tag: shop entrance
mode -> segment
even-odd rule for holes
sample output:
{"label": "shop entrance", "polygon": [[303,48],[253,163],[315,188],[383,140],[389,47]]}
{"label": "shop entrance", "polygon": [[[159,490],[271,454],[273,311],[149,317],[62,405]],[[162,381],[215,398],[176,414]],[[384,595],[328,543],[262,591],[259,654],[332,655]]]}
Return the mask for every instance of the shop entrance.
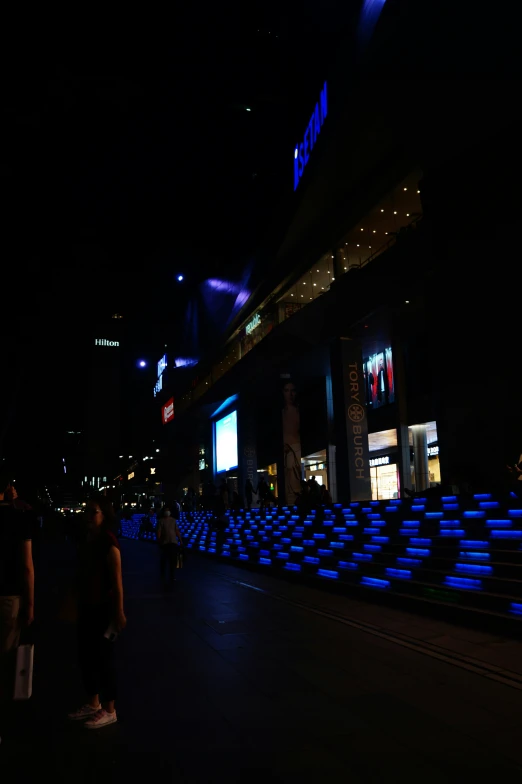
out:
{"label": "shop entrance", "polygon": [[372,500],[382,500],[399,498],[399,480],[398,467],[396,463],[388,463],[383,465],[377,465],[370,468]]}
{"label": "shop entrance", "polygon": [[305,481],[309,481],[313,475],[314,476],[318,484],[323,485],[328,489],[328,471],[326,453],[326,449],[325,449],[303,457],[301,462]]}

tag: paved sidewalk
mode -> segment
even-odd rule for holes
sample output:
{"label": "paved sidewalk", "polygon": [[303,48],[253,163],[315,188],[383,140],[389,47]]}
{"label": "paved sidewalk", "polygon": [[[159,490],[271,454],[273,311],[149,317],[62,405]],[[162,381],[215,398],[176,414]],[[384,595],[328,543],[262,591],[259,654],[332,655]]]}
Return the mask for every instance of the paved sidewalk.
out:
{"label": "paved sidewalk", "polygon": [[228,579],[235,580],[256,586],[269,593],[292,602],[301,603],[387,632],[400,638],[439,647],[448,653],[477,660],[492,668],[505,669],[522,677],[522,624],[520,624],[520,637],[503,635],[490,631],[486,628],[477,628],[477,623],[467,626],[436,618],[429,614],[421,614],[422,603],[417,613],[391,607],[379,603],[380,596],[374,596],[376,602],[354,599],[317,588],[305,586],[290,579],[283,579],[270,575],[238,568],[224,563],[213,561],[208,563],[207,569]]}
{"label": "paved sidewalk", "polygon": [[[74,625],[55,621],[55,601],[70,572],[72,548],[60,545],[47,546],[38,569],[34,693],[29,703],[16,705],[13,726],[0,747],[0,778],[13,781],[94,782],[107,775],[114,781],[211,782],[291,782],[340,780],[354,782],[456,782],[479,774],[505,784],[522,780],[522,691],[307,610],[306,604],[355,618],[387,628],[456,646],[468,644],[490,656],[505,653],[510,664],[520,655],[520,642],[478,638],[465,629],[430,623],[419,617],[346,599],[190,555],[172,592],[160,591],[157,549],[149,544],[124,540],[122,547],[128,626],[117,643],[121,690],[117,724],[94,733],[68,723],[63,716],[82,699],[76,658]],[[278,601],[265,593],[239,586],[238,579],[287,598]]]}

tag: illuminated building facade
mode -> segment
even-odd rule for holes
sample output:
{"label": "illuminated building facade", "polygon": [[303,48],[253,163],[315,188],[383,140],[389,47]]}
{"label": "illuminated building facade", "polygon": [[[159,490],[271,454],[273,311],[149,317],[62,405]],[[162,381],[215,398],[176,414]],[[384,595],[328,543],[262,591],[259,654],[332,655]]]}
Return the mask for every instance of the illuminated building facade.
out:
{"label": "illuminated building facade", "polygon": [[[365,3],[372,27],[356,65],[338,58],[336,70],[323,75],[325,115],[311,150],[306,142],[316,95],[303,110],[303,137],[289,153],[288,211],[259,248],[253,272],[235,296],[243,298],[224,329],[221,345],[201,359],[185,390],[175,396],[176,417],[167,427],[181,455],[193,451],[179,484],[223,480],[242,497],[247,477],[264,475],[276,496],[292,503],[302,480],[315,476],[337,501],[393,498],[439,486],[463,491],[469,487],[491,487],[522,450],[521,377],[518,359],[520,298],[509,263],[520,231],[520,148],[510,79],[473,79],[474,61],[466,62],[465,45],[448,53],[462,77],[446,80],[424,71],[418,79],[405,77],[399,65],[411,38],[428,63],[446,42],[423,39],[415,13],[404,31],[383,4]],[[373,77],[374,62],[390,63],[390,79]],[[167,387],[158,402],[162,405],[173,393]],[[213,281],[208,290],[226,287],[225,281]],[[302,143],[303,165],[295,171]],[[197,461],[202,448],[207,459]]]}

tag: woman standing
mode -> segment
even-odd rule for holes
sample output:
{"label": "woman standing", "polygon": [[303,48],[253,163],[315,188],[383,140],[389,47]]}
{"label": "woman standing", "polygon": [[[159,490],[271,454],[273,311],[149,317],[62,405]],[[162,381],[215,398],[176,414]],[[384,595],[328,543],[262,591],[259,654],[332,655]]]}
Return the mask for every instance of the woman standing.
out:
{"label": "woman standing", "polygon": [[117,718],[115,707],[116,691],[116,677],[114,661],[114,638],[127,626],[123,605],[123,594],[121,560],[119,542],[110,529],[117,521],[111,502],[102,495],[98,499],[89,501],[86,508],[87,534],[79,549],[78,589],[78,634],[79,660],[87,702],[75,712],[68,715],[71,720],[86,720],[84,726],[88,729],[97,729],[116,722]]}

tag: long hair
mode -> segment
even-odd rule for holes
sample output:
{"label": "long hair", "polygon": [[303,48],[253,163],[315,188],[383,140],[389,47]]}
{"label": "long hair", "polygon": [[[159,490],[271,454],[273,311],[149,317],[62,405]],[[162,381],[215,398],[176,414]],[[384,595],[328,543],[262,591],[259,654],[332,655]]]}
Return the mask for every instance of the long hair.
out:
{"label": "long hair", "polygon": [[104,519],[102,525],[104,527],[112,531],[116,531],[118,522],[116,513],[112,501],[106,496],[101,494],[91,499],[98,504],[103,514]]}

